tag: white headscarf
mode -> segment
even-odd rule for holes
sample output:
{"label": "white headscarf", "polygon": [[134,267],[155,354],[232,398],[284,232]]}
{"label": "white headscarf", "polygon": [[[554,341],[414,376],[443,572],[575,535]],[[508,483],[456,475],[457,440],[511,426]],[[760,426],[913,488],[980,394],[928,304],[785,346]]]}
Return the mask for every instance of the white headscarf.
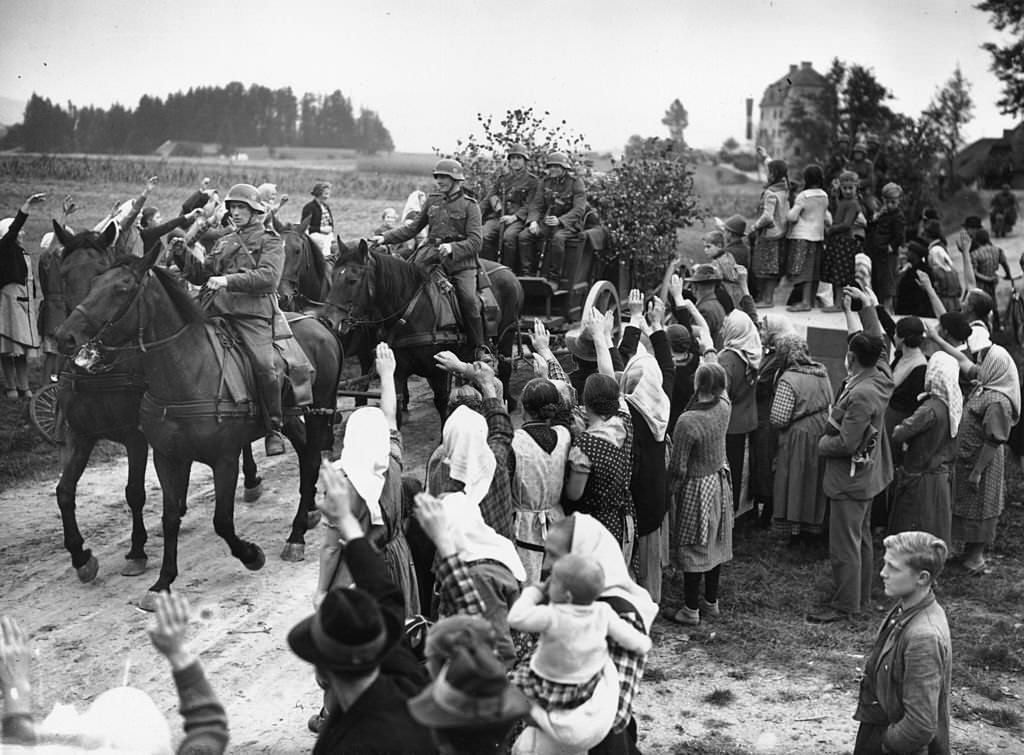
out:
{"label": "white headscarf", "polygon": [[442,459],[449,465],[449,478],[462,482],[466,496],[477,507],[488,491],[496,468],[496,460],[487,443],[488,429],[485,417],[463,405],[456,408],[446,421],[443,429],[442,444]]}
{"label": "white headscarf", "polygon": [[7,235],[10,227],[14,223],[14,218],[8,217],[0,220],[0,239]]}
{"label": "white headscarf", "polygon": [[734,351],[752,370],[757,370],[760,365],[763,355],[763,351],[760,336],[754,323],[746,313],[738,309],[735,309],[726,316],[722,326],[723,351]]}
{"label": "white headscarf", "polygon": [[619,379],[619,385],[626,402],[641,414],[652,432],[656,441],[660,442],[664,440],[668,424],[670,401],[662,386],[663,375],[656,359],[640,346],[637,352],[628,362]]}
{"label": "white headscarf", "polygon": [[658,606],[651,598],[649,593],[630,578],[627,565],[623,558],[621,547],[609,530],[594,518],[586,514],[574,513],[572,517],[573,521],[573,532],[570,550],[572,554],[594,558],[603,568],[605,576],[605,586],[600,597],[619,597],[628,602],[635,608],[642,619],[645,631],[649,632],[658,612]]}
{"label": "white headscarf", "polygon": [[944,352],[936,352],[928,361],[924,382],[925,392],[920,398],[929,395],[936,397],[946,405],[948,410],[951,437],[956,437],[962,416],[963,404],[963,394],[959,384],[959,364],[955,358]]}
{"label": "white headscarf", "polygon": [[1012,357],[1003,347],[993,343],[980,366],[975,391],[990,390],[1004,394],[1009,399],[1011,406],[1012,420],[1015,425],[1020,418],[1021,408],[1021,395],[1019,374]]}
{"label": "white headscarf", "polygon": [[474,501],[464,492],[444,494],[441,498],[445,507],[458,554],[466,564],[490,558],[507,566],[518,582],[525,582],[527,578],[526,572],[516,548],[512,541],[498,533],[484,521],[478,502]]}
{"label": "white headscarf", "polygon": [[346,424],[344,445],[336,466],[343,471],[367,506],[372,524],[379,525],[384,524],[380,498],[390,462],[390,429],[384,413],[378,407],[361,407],[353,412]]}

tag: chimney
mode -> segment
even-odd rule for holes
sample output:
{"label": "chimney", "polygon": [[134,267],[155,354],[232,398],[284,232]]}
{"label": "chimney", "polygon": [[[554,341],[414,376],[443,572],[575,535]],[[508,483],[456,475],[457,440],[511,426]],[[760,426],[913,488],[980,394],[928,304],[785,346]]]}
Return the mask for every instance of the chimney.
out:
{"label": "chimney", "polygon": [[798,68],[798,66],[792,63],[789,67],[789,74],[793,74],[797,72]]}
{"label": "chimney", "polygon": [[812,67],[812,62],[810,61],[801,61],[801,68],[805,70],[811,69]]}

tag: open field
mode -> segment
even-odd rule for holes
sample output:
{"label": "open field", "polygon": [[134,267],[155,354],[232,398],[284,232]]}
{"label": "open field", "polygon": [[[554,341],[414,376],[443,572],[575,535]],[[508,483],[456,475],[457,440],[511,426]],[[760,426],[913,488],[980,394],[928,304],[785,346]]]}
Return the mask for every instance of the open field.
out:
{"label": "open field", "polygon": [[[723,569],[722,618],[690,630],[660,619],[653,630],[655,646],[635,709],[644,753],[813,755],[851,752],[856,723],[852,720],[860,665],[887,602],[876,583],[871,614],[841,626],[811,626],[801,618],[828,590],[829,564],[822,551],[789,549],[776,535],[761,531],[737,531],[734,560]],[[91,585],[78,584],[63,548],[54,492],[59,472],[55,450],[36,441],[25,417],[25,402],[0,402],[0,614],[13,613],[33,636],[38,655],[34,663],[35,710],[48,712],[56,701],[83,706],[121,679],[128,660],[130,682],[150,692],[172,722],[177,722],[176,701],[167,669],[150,647],[143,630],[147,619],[134,605],[152,579],[162,548],[159,487],[151,465],[147,475],[150,574],[137,580],[116,575],[128,538],[128,519],[122,496],[127,466],[115,447],[107,446],[84,475],[78,493],[82,532],[100,560],[100,577]],[[267,549],[268,563],[262,571],[250,574],[230,557],[212,529],[212,479],[206,467],[194,468],[189,513],[182,526],[178,588],[205,611],[191,634],[213,684],[229,711],[233,753],[308,753],[313,741],[304,724],[320,703],[310,670],[287,650],[284,634],[307,613],[315,579],[318,537],[311,532],[305,563],[288,565],[277,558],[297,491],[297,469],[291,455],[267,460],[255,444],[266,493],[257,505],[238,504],[238,529]],[[953,744],[960,755],[1024,752],[1020,702],[1024,692],[1024,478],[1012,461],[1008,464],[1008,504],[992,556],[992,573],[974,579],[953,573],[943,576],[938,593],[949,616],[954,641]],[[132,197],[142,181],[4,179],[0,194],[5,216],[33,191],[50,191],[52,211],[64,193],[72,192],[84,207],[71,221],[76,228],[92,226],[115,199]],[[439,440],[439,425],[423,383],[416,381],[404,433],[407,473],[421,476],[426,457]],[[402,206],[403,192],[366,199],[341,190],[331,202],[344,239],[368,234],[385,206]],[[166,179],[151,200],[166,216],[172,214],[194,185]],[[712,176],[698,176],[723,202],[757,203],[757,184],[719,187]],[[284,180],[281,188],[295,197],[282,214],[284,220],[296,220],[307,189]],[[670,574],[665,587],[664,611],[673,613],[682,599],[681,579]],[[48,212],[31,217],[27,237],[34,246],[49,227]],[[697,258],[700,225],[680,234],[685,250]],[[1006,244],[1014,271],[1024,244],[1020,229]],[[520,386],[529,375],[521,365],[514,384]]]}

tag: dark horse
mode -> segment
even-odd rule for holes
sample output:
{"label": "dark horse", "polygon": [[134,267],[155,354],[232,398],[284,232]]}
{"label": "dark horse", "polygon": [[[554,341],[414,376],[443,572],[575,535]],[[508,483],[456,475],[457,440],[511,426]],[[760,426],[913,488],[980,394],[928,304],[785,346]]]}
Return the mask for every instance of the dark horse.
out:
{"label": "dark horse", "polygon": [[[76,498],[77,484],[85,470],[97,441],[103,438],[125,446],[128,462],[128,479],[124,496],[132,517],[131,546],[120,573],[125,576],[139,576],[146,570],[147,556],[144,547],[148,537],[142,514],[145,502],[144,476],[150,447],[139,427],[139,407],[145,384],[142,366],[130,355],[100,371],[91,374],[67,364],[61,374],[58,390],[59,408],[66,423],[61,476],[56,490],[64,535],[64,543],[80,581],[91,582],[98,574],[98,559],[86,547],[76,519]],[[112,247],[116,231],[111,223],[104,232],[86,231],[73,235],[54,221],[54,231],[63,248],[60,265],[62,291],[68,312],[77,306],[86,296],[93,279],[110,267],[116,259]],[[244,449],[243,469],[245,474],[246,500],[254,500],[259,497],[260,483],[250,449]]]}
{"label": "dark horse", "polygon": [[[409,261],[378,250],[370,250],[364,240],[357,247],[342,251],[334,270],[325,314],[343,334],[352,327],[365,326],[380,327],[386,331],[397,360],[395,379],[400,386],[413,373],[426,378],[433,392],[435,405],[441,417],[445,417],[448,397],[448,375],[438,368],[432,357],[443,350],[456,350],[463,341],[462,333],[434,331],[435,316],[430,296],[425,295],[428,278],[421,268]],[[517,335],[519,315],[523,300],[522,286],[509,268],[482,259],[480,263],[487,270],[501,313],[496,341],[499,358],[498,375],[503,384],[507,398],[512,365],[512,353]]]}
{"label": "dark horse", "polygon": [[[169,589],[177,575],[177,541],[191,464],[195,459],[210,466],[214,474],[215,497],[214,530],[228,545],[231,553],[252,571],[262,568],[266,558],[258,545],[241,539],[235,532],[234,505],[240,449],[265,433],[262,419],[252,409],[252,404],[219,400],[221,373],[210,337],[206,315],[171,273],[154,265],[160,249],[156,247],[143,257],[120,260],[94,281],[87,297],[57,331],[58,344],[88,366],[97,353],[138,353],[148,387],[141,404],[140,425],[153,450],[154,462],[163,490],[164,555],[160,575],[143,602],[143,607],[152,607],[154,593]],[[315,498],[321,451],[330,445],[342,351],[332,331],[313,317],[291,320],[293,333],[315,369],[314,406],[303,417],[289,413],[283,429],[298,453],[300,464],[300,499],[282,558],[293,562],[304,558],[304,534],[319,522]]]}

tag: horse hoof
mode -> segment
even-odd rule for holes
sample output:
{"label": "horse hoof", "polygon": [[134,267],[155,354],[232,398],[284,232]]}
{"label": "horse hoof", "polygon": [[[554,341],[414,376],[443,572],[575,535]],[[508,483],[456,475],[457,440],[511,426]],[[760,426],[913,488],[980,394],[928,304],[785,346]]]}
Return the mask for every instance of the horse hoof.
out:
{"label": "horse hoof", "polygon": [[82,583],[90,583],[95,579],[98,573],[98,561],[95,556],[91,555],[86,563],[82,566],[76,569],[77,576]]}
{"label": "horse hoof", "polygon": [[156,611],[157,603],[157,597],[158,593],[151,590],[146,592],[144,596],[138,601],[138,607],[147,612],[151,613]]}
{"label": "horse hoof", "polygon": [[315,510],[307,513],[307,531],[315,529],[323,518],[319,510]]}
{"label": "horse hoof", "polygon": [[126,558],[123,566],[120,572],[122,576],[130,577],[139,576],[145,573],[147,566],[147,558],[140,558],[136,559],[130,558]]}
{"label": "horse hoof", "polygon": [[288,562],[299,562],[304,560],[305,544],[300,544],[286,543],[281,554],[281,559]]}
{"label": "horse hoof", "polygon": [[249,571],[258,571],[265,565],[266,559],[264,552],[259,546],[252,546],[255,548],[256,554],[252,560],[247,562],[243,562],[243,564]]}
{"label": "horse hoof", "polygon": [[252,487],[245,487],[243,497],[244,502],[249,503],[257,501],[262,496],[262,482],[258,482]]}

